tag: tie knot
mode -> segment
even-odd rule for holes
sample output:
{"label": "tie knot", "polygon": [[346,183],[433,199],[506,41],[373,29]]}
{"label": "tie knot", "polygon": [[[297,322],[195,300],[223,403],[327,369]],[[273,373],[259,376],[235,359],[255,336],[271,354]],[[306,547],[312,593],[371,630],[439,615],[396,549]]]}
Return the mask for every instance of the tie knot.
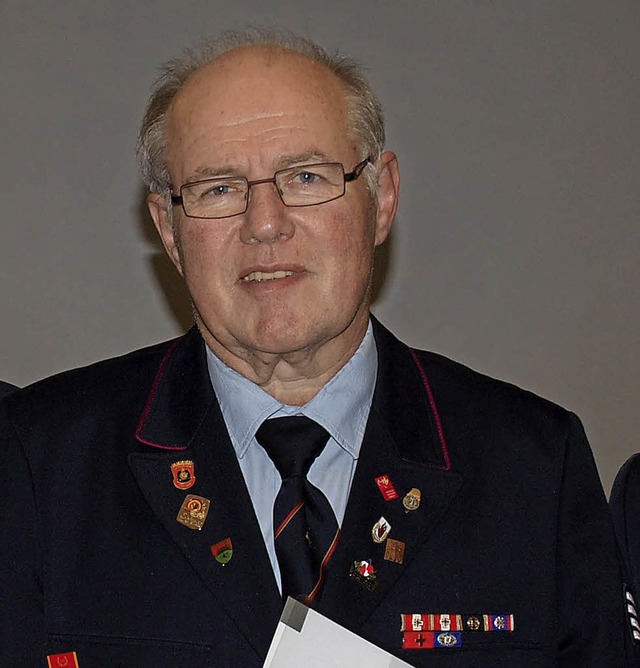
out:
{"label": "tie knot", "polygon": [[283,480],[295,476],[305,476],[313,462],[323,449],[329,437],[328,432],[320,425],[306,416],[294,416],[269,419],[263,422],[255,434],[258,442],[265,450],[278,470]]}

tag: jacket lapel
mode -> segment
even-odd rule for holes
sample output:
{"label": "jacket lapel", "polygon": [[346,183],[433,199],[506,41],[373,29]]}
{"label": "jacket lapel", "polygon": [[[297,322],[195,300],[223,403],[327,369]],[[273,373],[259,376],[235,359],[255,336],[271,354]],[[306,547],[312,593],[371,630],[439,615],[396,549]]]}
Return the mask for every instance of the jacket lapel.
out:
{"label": "jacket lapel", "polygon": [[[251,501],[208,376],[204,346],[197,332],[191,331],[171,350],[160,369],[136,434],[139,441],[150,447],[130,455],[129,462],[137,482],[152,510],[216,598],[219,608],[225,611],[261,657],[265,656],[282,608],[281,600]],[[175,519],[187,494],[203,496],[211,505],[201,530],[189,528]],[[195,483],[188,490],[178,489],[173,483],[171,463],[188,459],[194,462]],[[226,539],[231,539],[233,553],[231,560],[223,565],[214,558],[211,547]],[[260,610],[260,624],[256,623],[256,610]]]}
{"label": "jacket lapel", "polygon": [[[421,547],[428,539],[447,510],[462,484],[462,476],[452,471],[443,431],[426,376],[409,349],[393,337],[374,320],[379,362],[377,383],[370,415],[342,527],[340,542],[333,558],[324,591],[318,603],[318,609],[349,628],[362,629],[366,620],[381,603],[389,591],[404,574]],[[372,534],[373,526],[383,516],[391,526],[389,538],[404,543],[404,555],[401,564],[384,558],[386,543],[375,543]],[[353,561],[372,560],[375,569],[376,585],[371,591],[363,581],[350,575]],[[387,476],[398,496],[386,501],[376,482],[379,476]],[[418,509],[408,511],[403,504],[403,498],[412,489],[420,490],[421,500]]]}

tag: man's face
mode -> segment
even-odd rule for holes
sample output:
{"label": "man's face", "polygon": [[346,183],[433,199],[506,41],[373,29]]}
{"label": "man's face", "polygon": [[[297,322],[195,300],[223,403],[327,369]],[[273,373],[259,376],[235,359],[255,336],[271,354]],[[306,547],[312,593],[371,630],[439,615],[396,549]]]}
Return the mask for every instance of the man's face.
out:
{"label": "man's face", "polygon": [[[225,219],[203,220],[186,217],[181,207],[175,207],[172,227],[158,197],[150,195],[150,209],[170,256],[186,280],[202,334],[213,351],[233,368],[235,360],[274,354],[282,356],[308,355],[327,345],[341,354],[358,345],[366,327],[374,247],[386,239],[395,211],[395,186],[387,175],[381,190],[382,205],[378,207],[368,192],[364,177],[347,184],[344,197],[327,203],[299,208],[285,207],[272,184],[252,186],[248,211]],[[277,169],[316,162],[341,162],[348,173],[361,159],[359,147],[349,135],[344,94],[339,80],[325,68],[292,53],[258,48],[247,48],[232,51],[195,73],[173,101],[167,120],[168,165],[175,193],[183,183],[211,176],[244,176],[250,180],[270,178]],[[394,162],[392,154],[386,154],[382,162]]]}

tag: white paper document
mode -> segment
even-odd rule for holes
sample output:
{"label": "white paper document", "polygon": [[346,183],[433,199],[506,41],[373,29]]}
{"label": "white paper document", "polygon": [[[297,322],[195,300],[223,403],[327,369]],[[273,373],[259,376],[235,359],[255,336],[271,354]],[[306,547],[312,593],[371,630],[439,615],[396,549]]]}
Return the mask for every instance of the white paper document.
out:
{"label": "white paper document", "polygon": [[386,652],[341,626],[289,597],[284,609],[275,633],[263,668],[348,668],[356,666],[365,666],[369,668],[412,668],[409,664]]}

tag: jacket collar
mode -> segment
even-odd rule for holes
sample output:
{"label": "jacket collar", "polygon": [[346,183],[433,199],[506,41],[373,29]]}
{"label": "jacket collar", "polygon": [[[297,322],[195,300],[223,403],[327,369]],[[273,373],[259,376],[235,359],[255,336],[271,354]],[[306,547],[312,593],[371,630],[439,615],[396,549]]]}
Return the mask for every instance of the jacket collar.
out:
{"label": "jacket collar", "polygon": [[[130,456],[130,465],[148,502],[228,614],[260,656],[265,656],[282,606],[252,504],[208,376],[204,344],[195,328],[171,345],[159,370],[136,432],[137,440],[151,447]],[[403,575],[450,506],[462,483],[462,478],[456,471],[447,446],[446,433],[421,355],[406,347],[373,318],[379,365],[371,411],[344,519],[340,541],[330,564],[326,583],[317,603],[317,610],[358,633],[362,630],[368,617],[380,606],[386,594]],[[178,492],[171,483],[170,464],[177,459],[190,459],[196,462],[196,485],[189,491],[211,500],[211,510],[202,531],[193,531],[177,523],[176,516],[185,492]],[[374,544],[371,533],[374,524],[383,515],[392,525],[391,537],[406,544],[402,565],[384,559],[384,545]],[[373,558],[379,586],[370,592],[348,574],[354,561]],[[210,546],[229,536],[233,541],[234,557],[224,568],[210,555]],[[387,475],[399,495],[396,500],[385,501],[375,481],[381,475]],[[403,497],[414,487],[422,493],[421,507],[408,513],[402,505]],[[247,612],[256,607],[262,609],[261,625]]]}
{"label": "jacket collar", "polygon": [[215,398],[207,370],[205,345],[197,329],[193,327],[182,337],[171,342],[158,369],[143,411],[140,417],[135,436],[138,441],[146,445],[165,450],[183,450],[188,448],[213,403]]}
{"label": "jacket collar", "polygon": [[[330,573],[317,605],[318,610],[353,631],[362,634],[368,618],[382,603],[395,584],[402,578],[447,511],[462,484],[462,477],[454,470],[436,400],[420,355],[399,341],[374,319],[374,329],[379,357],[378,378],[365,438],[345,513],[340,540],[330,566]],[[375,544],[371,530],[381,516],[391,524],[390,538],[404,543],[404,557],[401,564],[384,559],[386,544]],[[377,586],[371,591],[350,574],[354,561],[372,559],[376,573]],[[376,482],[380,476],[387,476],[398,496],[390,501],[385,500]],[[404,496],[414,488],[421,492],[421,502],[418,509],[408,512],[403,505]]]}
{"label": "jacket collar", "polygon": [[[208,376],[204,342],[194,328],[182,338],[171,344],[158,371],[136,431],[136,439],[146,447],[129,455],[129,465],[144,496],[152,510],[216,599],[215,610],[224,611],[262,660],[266,654],[281,611],[281,600],[249,494]],[[188,493],[204,497],[211,505],[201,530],[188,528],[177,521],[178,512]],[[195,484],[187,489],[178,489],[173,483],[171,464],[187,459],[194,463]],[[210,548],[230,538],[234,553],[230,561],[223,565],[217,562]],[[256,623],[256,610],[260,611],[260,623]]]}

